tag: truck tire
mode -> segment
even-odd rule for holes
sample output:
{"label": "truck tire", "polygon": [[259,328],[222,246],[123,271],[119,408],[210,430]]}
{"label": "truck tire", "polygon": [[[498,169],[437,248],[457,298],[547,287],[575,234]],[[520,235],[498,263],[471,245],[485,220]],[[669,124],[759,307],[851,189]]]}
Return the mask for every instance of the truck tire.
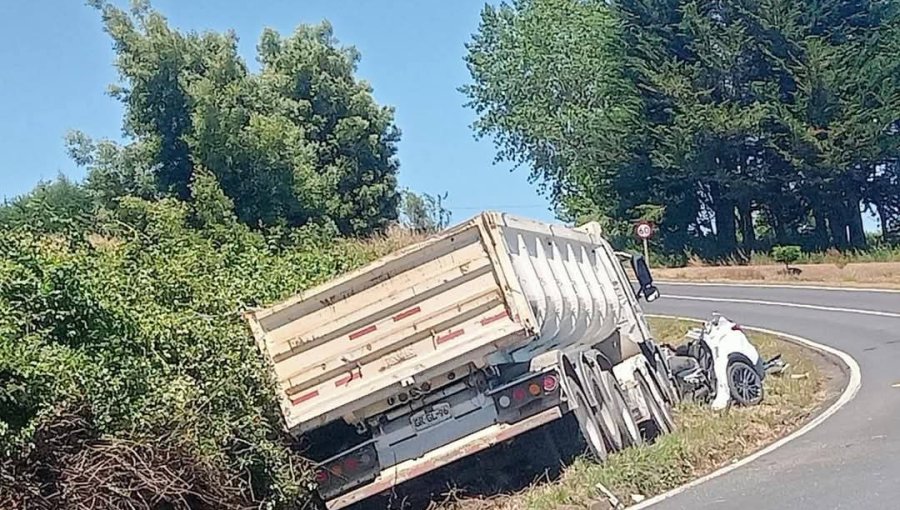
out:
{"label": "truck tire", "polygon": [[595,416],[608,442],[608,447],[611,452],[621,451],[626,445],[624,433],[620,428],[618,415],[621,411],[614,406],[610,391],[604,387],[604,380],[602,375],[603,369],[598,365],[594,364],[591,369],[588,375],[588,388],[594,396],[597,404],[594,410]]}
{"label": "truck tire", "polygon": [[654,353],[653,360],[654,377],[663,398],[668,405],[673,406],[677,404],[680,400],[678,392],[676,389],[675,382],[667,363],[663,359],[659,351]]}
{"label": "truck tire", "polygon": [[646,441],[654,441],[659,435],[666,434],[672,431],[671,425],[666,419],[661,406],[661,403],[655,395],[644,375],[639,371],[635,371],[635,378],[649,414],[649,420],[646,420],[643,428]]}
{"label": "truck tire", "polygon": [[623,442],[623,447],[637,446],[643,443],[643,439],[637,422],[632,414],[621,386],[616,378],[611,372],[605,370],[600,373],[604,391],[608,392],[610,406]]}
{"label": "truck tire", "polygon": [[675,424],[674,417],[672,413],[672,407],[667,400],[665,396],[660,389],[659,385],[655,377],[655,371],[652,366],[646,365],[650,376],[645,376],[645,381],[650,392],[658,405],[659,412],[667,427],[668,431],[675,430]]}
{"label": "truck tire", "polygon": [[572,411],[575,417],[582,435],[588,448],[589,453],[598,461],[605,461],[609,453],[607,449],[606,442],[600,425],[591,409],[587,398],[576,379],[568,375],[566,385],[569,395],[570,402],[576,406]]}

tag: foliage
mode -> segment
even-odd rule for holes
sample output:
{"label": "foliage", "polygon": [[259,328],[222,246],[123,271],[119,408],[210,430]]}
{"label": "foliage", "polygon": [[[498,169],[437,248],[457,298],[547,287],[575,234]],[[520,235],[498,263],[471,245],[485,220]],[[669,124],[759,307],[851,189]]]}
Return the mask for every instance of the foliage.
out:
{"label": "foliage", "polygon": [[282,430],[280,416],[263,362],[239,313],[244,309],[281,298],[353,268],[395,247],[389,243],[369,244],[337,239],[325,229],[311,227],[290,232],[274,243],[240,223],[209,173],[199,172],[191,185],[192,204],[172,199],[149,201],[131,197],[121,198],[116,211],[102,210],[95,218],[90,236],[76,229],[45,235],[26,227],[0,232],[0,405],[0,454],[7,455],[29,450],[34,432],[60,407],[82,405],[90,410],[91,424],[101,436],[142,443],[170,437],[174,447],[217,469],[256,500],[287,508],[300,503],[310,482],[304,467]]}
{"label": "foliage", "polygon": [[443,203],[447,197],[447,193],[440,195],[432,195],[425,193],[417,193],[407,189],[401,191],[400,218],[401,224],[408,229],[421,233],[433,233],[444,229],[449,225],[451,218],[451,212],[444,207]]}
{"label": "foliage", "polygon": [[801,248],[796,245],[779,245],[772,248],[772,256],[775,261],[785,265],[786,269],[790,269],[790,265],[798,261],[801,256]]}
{"label": "foliage", "polygon": [[[617,177],[615,170],[633,160],[641,144],[639,121],[640,102],[623,71],[624,54],[621,49],[616,21],[602,1],[544,0],[523,0],[497,6],[485,5],[480,26],[469,45],[466,61],[474,82],[462,88],[479,117],[474,126],[477,135],[494,137],[499,158],[530,166],[532,179],[557,202],[566,217],[579,220],[612,217],[617,199],[611,181]],[[592,205],[601,203],[611,206],[595,209]]]}
{"label": "foliage", "polygon": [[[124,103],[126,144],[94,139],[76,130],[65,139],[71,158],[89,172],[83,184],[61,177],[0,206],[0,479],[0,508],[85,508],[160,505],[167,508],[300,508],[310,503],[311,476],[295,440],[284,433],[272,380],[240,314],[248,308],[276,301],[365,263],[419,237],[414,233],[382,237],[397,218],[396,147],[399,137],[391,109],[375,103],[370,86],[355,77],[358,52],[338,45],[328,24],[301,26],[289,37],[265,30],[258,45],[259,72],[251,72],[237,53],[237,38],[231,33],[177,31],[143,0],[128,12],[102,0],[92,0],[114,45],[121,82],[111,92]],[[415,221],[429,230],[445,226],[450,217],[440,197],[422,196]],[[370,241],[339,236],[372,235]]]}
{"label": "foliage", "polygon": [[887,237],[900,233],[900,122],[900,82],[895,55],[900,46],[897,2],[793,2],[786,0],[700,2],[693,0],[659,1],[516,0],[486,7],[465,58],[474,81],[463,89],[478,116],[476,133],[495,139],[499,157],[529,166],[540,188],[547,192],[564,218],[576,221],[599,219],[620,245],[631,241],[620,234],[651,205],[665,205],[660,216],[660,247],[667,256],[679,256],[687,250],[706,258],[727,258],[777,244],[797,244],[808,250],[865,248],[861,209],[878,211]]}
{"label": "foliage", "polygon": [[125,107],[124,131],[132,140],[123,147],[107,141],[97,143],[78,131],[68,137],[72,157],[89,169],[88,187],[108,203],[122,196],[191,198],[190,186],[197,171],[217,180],[240,221],[253,227],[290,226],[332,222],[344,234],[365,234],[382,230],[397,217],[396,171],[398,166],[395,155],[399,132],[393,123],[393,110],[375,104],[370,86],[354,77],[359,56],[354,48],[338,46],[330,25],[301,26],[288,38],[266,29],[258,45],[259,72],[251,72],[237,52],[237,37],[232,33],[183,33],[171,27],[163,16],[143,2],[130,12],[98,0],[97,5],[117,56],[116,64],[122,83],[111,89]]}
{"label": "foliage", "polygon": [[81,186],[60,175],[56,180],[49,182],[41,182],[31,192],[0,205],[0,230],[11,229],[27,225],[31,228],[46,233],[62,232],[70,228],[83,228],[88,223],[93,210],[93,201],[89,193]]}

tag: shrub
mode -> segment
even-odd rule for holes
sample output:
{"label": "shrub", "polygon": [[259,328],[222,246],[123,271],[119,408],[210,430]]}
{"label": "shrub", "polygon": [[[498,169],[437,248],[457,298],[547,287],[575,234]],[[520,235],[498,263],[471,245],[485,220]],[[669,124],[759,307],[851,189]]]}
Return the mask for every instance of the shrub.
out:
{"label": "shrub", "polygon": [[796,262],[801,257],[801,248],[796,245],[782,245],[773,247],[772,251],[772,255],[775,261],[784,264],[787,272],[791,272],[790,264]]}
{"label": "shrub", "polygon": [[[0,460],[35,448],[35,431],[41,430],[58,409],[80,405],[89,411],[89,426],[100,437],[118,444],[150,445],[134,448],[152,460],[176,451],[178,467],[195,458],[200,478],[230,480],[245,498],[272,508],[295,508],[307,501],[312,481],[283,426],[268,372],[240,314],[243,309],[280,299],[372,260],[397,246],[383,240],[371,243],[334,238],[328,228],[295,229],[270,246],[267,237],[242,225],[227,214],[201,215],[184,203],[173,200],[151,202],[130,198],[121,200],[117,212],[99,216],[91,237],[76,231],[49,235],[18,229],[0,232]],[[165,438],[164,451],[155,447]]]}

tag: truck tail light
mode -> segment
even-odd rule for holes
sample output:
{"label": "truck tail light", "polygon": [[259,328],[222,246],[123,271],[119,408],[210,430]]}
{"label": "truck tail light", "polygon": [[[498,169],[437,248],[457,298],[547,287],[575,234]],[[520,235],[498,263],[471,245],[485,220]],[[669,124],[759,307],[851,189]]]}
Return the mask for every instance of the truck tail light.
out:
{"label": "truck tail light", "polygon": [[320,494],[327,499],[347,491],[375,477],[381,469],[373,445],[367,445],[355,450],[349,451],[331,460],[319,465],[316,475],[316,481],[319,487]]}
{"label": "truck tail light", "polygon": [[543,379],[542,384],[544,392],[549,393],[555,391],[558,387],[559,382],[557,377],[553,374],[546,374]]}
{"label": "truck tail light", "polygon": [[548,406],[554,405],[553,401],[559,398],[558,392],[559,388],[559,377],[554,371],[542,374],[537,374],[502,390],[494,395],[496,406],[504,416],[514,412],[517,419],[523,416]]}
{"label": "truck tail light", "polygon": [[343,466],[346,471],[351,473],[356,471],[360,466],[360,461],[354,457],[349,457],[344,461]]}

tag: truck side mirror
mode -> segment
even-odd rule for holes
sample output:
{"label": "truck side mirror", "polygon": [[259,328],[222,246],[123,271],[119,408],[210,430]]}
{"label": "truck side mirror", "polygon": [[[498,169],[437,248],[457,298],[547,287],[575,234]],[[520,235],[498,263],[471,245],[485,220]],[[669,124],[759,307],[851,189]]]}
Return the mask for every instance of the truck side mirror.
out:
{"label": "truck side mirror", "polygon": [[638,297],[642,295],[647,302],[655,301],[660,295],[659,291],[653,284],[653,279],[648,265],[645,259],[642,255],[634,255],[631,260],[634,272],[639,284],[640,289],[638,293]]}

